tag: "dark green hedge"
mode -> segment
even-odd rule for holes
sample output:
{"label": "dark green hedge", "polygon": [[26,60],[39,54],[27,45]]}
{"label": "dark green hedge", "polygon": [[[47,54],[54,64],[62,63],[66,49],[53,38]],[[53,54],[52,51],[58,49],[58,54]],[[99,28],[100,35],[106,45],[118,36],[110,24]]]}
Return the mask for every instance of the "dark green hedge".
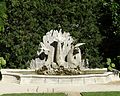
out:
{"label": "dark green hedge", "polygon": [[0,0],[0,31],[4,31],[4,19],[7,17],[5,13],[6,9],[4,0]]}
{"label": "dark green hedge", "polygon": [[5,0],[7,9],[6,11],[7,17],[7,19],[5,19],[6,24],[5,25],[5,31],[1,32],[0,49],[0,53],[7,61],[7,67],[10,68],[26,68],[28,65],[28,61],[35,57],[37,49],[38,49],[39,42],[42,40],[42,36],[47,32],[52,29],[59,29],[61,28],[66,31],[70,32],[73,37],[75,37],[76,41],[79,42],[86,42],[85,46],[82,47],[82,51],[84,55],[84,57],[89,59],[90,66],[93,67],[101,67],[103,66],[101,62],[102,59],[100,53],[99,48],[102,38],[98,27],[97,26],[97,18],[98,14],[96,13],[99,9],[98,4],[99,2],[96,0]]}

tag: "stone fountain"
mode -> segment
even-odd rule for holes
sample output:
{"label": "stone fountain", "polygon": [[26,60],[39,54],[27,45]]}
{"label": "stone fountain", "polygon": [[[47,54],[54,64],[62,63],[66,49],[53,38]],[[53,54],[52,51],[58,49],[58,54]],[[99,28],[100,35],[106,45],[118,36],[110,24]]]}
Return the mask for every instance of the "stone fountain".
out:
{"label": "stone fountain", "polygon": [[[49,33],[48,31],[44,37],[43,35],[43,42],[40,42],[39,50],[37,52],[37,56],[35,59],[31,60],[30,67],[29,69],[1,69],[2,77],[2,81],[5,82],[15,83],[24,84],[58,84],[58,86],[62,84],[66,84],[75,85],[75,84],[80,86],[86,84],[96,84],[107,83],[113,81],[119,80],[119,75],[116,75],[112,72],[107,72],[107,70],[106,68],[102,69],[96,68],[98,69],[91,69],[87,68],[86,70],[85,62],[83,61],[89,61],[82,58],[80,47],[80,46],[84,46],[85,43],[82,43],[74,44],[74,40],[73,39],[70,35],[70,33],[64,32],[61,31],[63,30],[56,31],[58,30],[51,30]],[[87,74],[82,74],[82,73],[86,73]],[[86,62],[87,64],[88,66],[88,62]],[[37,71],[37,75],[36,73]]]}
{"label": "stone fountain", "polygon": [[80,70],[84,68],[84,59],[82,59],[80,47],[82,45],[86,43],[82,43],[74,44],[74,40],[73,39],[70,35],[70,33],[62,32],[61,28],[59,31],[55,30],[51,30],[49,33],[48,31],[44,37],[43,35],[43,42],[40,42],[40,48],[39,46],[40,51],[37,52],[37,58],[34,59],[36,60],[32,60],[30,66],[31,69],[36,69],[39,74],[60,74],[65,74],[67,75],[71,73],[72,74],[80,74]]}

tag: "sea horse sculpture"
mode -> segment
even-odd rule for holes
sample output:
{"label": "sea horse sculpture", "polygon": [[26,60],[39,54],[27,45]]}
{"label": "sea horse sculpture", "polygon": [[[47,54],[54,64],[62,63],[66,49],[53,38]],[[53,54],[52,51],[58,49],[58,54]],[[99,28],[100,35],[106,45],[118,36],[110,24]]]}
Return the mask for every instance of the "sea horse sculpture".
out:
{"label": "sea horse sculpture", "polygon": [[60,66],[64,66],[65,61],[63,57],[63,48],[62,44],[63,44],[65,39],[62,35],[62,31],[61,33],[62,30],[60,30],[58,34],[58,37],[55,37],[57,44],[57,49],[56,47],[57,50],[55,58],[56,57],[57,64]]}
{"label": "sea horse sculpture", "polygon": [[[69,33],[63,32],[63,34],[61,28],[59,31],[55,30],[51,30],[49,33],[48,31],[44,37],[43,35],[43,42],[40,43],[40,47],[38,48],[41,49],[41,50],[37,52],[38,57],[40,57],[42,53],[46,54],[41,57],[45,59],[37,58],[36,59],[31,61],[30,67],[33,69],[35,69],[35,66],[37,66],[37,69],[42,68],[44,66],[45,66],[49,69],[53,68],[54,69],[58,69],[62,66],[64,68],[68,68],[69,70],[69,68],[73,69],[79,67],[83,67],[81,63],[81,51],[79,47],[84,44],[86,43],[79,43],[75,45],[73,45],[73,41],[74,41],[70,35]],[[36,63],[37,59],[39,62],[38,64],[38,62]],[[47,57],[44,57],[45,56]]]}
{"label": "sea horse sculpture", "polygon": [[[74,66],[74,67],[79,66],[80,66],[81,62],[81,51],[79,47],[80,46],[86,43],[79,43],[75,45],[76,46],[71,45],[71,48],[69,52],[68,53],[67,58],[67,62],[68,62]],[[74,51],[75,50],[78,52],[74,53]]]}

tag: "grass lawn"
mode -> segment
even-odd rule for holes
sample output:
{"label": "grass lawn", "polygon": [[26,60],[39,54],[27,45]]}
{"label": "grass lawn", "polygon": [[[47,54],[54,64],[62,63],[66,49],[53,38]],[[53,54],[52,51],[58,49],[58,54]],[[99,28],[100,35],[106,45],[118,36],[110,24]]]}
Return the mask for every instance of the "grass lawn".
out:
{"label": "grass lawn", "polygon": [[4,94],[0,96],[67,96],[63,93],[22,93],[18,94]]}
{"label": "grass lawn", "polygon": [[82,96],[120,96],[120,90],[119,92],[115,91],[117,92],[84,92],[83,91]]}

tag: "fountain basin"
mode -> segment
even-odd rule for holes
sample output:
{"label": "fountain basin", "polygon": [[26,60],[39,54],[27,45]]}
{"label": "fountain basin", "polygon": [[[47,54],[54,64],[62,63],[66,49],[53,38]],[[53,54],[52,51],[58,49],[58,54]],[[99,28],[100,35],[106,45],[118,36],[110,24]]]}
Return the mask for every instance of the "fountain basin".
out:
{"label": "fountain basin", "polygon": [[119,80],[119,75],[116,75],[112,72],[107,72],[107,69],[86,69],[83,71],[89,71],[89,72],[94,70],[95,71],[100,71],[98,70],[105,72],[102,74],[94,74],[78,75],[66,75],[62,76],[58,75],[39,75],[35,74],[35,70],[31,69],[1,69],[2,79],[3,82],[11,83],[26,84],[75,84],[79,85],[84,84],[104,84],[110,82]]}

